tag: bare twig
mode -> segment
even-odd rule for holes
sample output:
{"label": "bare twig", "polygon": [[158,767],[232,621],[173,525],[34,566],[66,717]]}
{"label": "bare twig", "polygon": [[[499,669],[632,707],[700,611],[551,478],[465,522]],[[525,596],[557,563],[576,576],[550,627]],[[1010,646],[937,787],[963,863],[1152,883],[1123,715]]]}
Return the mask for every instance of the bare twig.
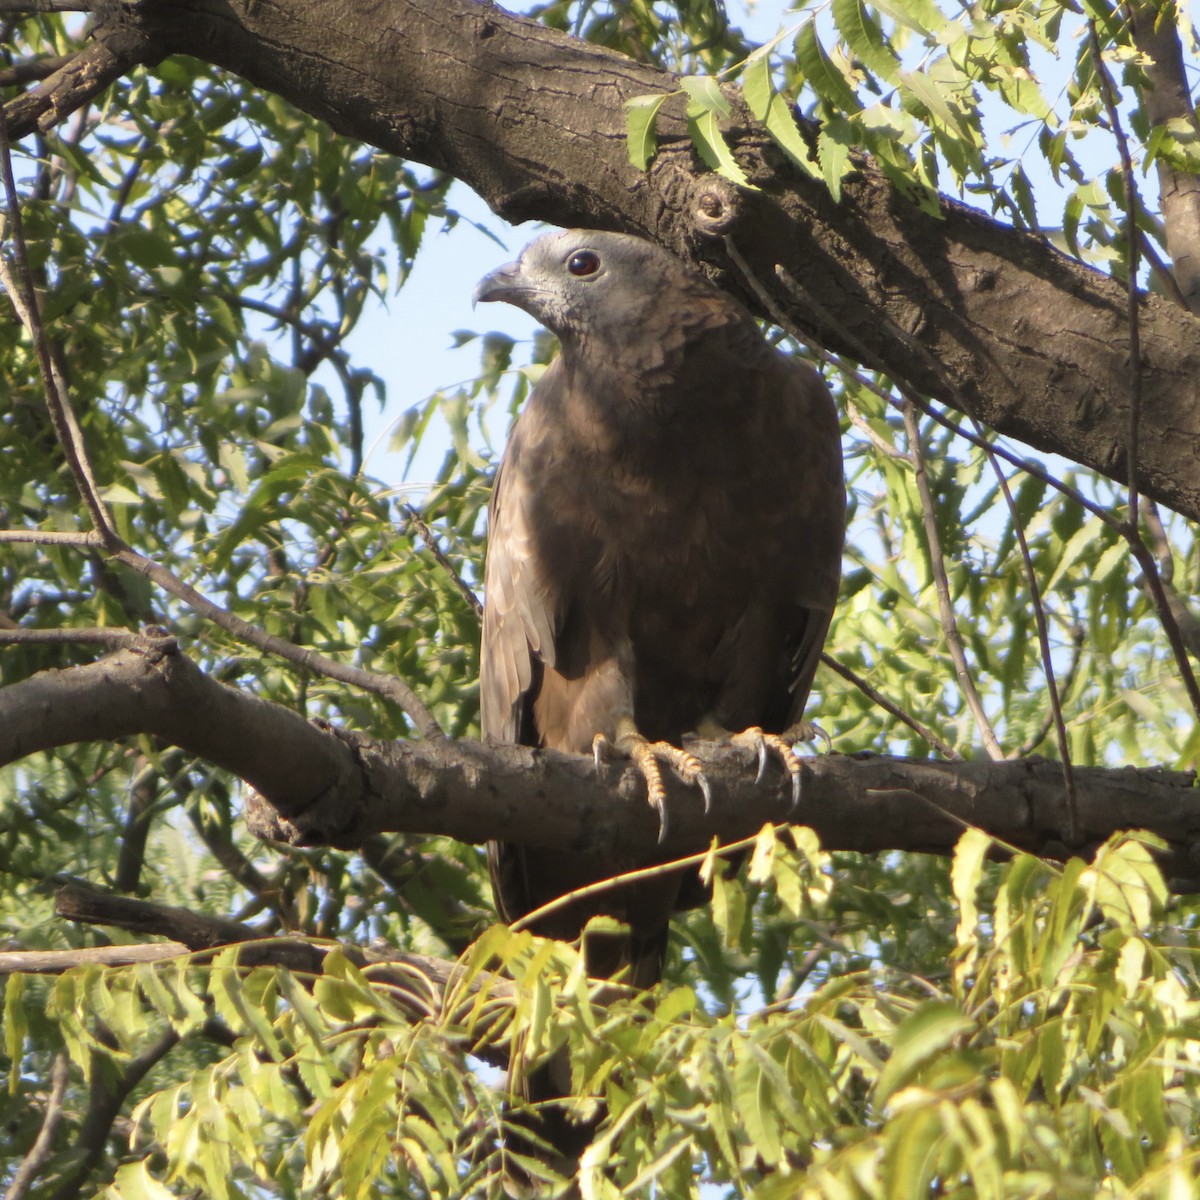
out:
{"label": "bare twig", "polygon": [[114,649],[140,642],[144,635],[130,630],[119,628],[68,628],[48,629],[28,628],[0,629],[0,644],[90,644],[103,645]]}
{"label": "bare twig", "polygon": [[103,543],[99,535],[93,531],[78,531],[6,530],[0,530],[0,543],[19,543],[49,545],[72,545],[84,547],[101,547]]}
{"label": "bare twig", "polygon": [[465,599],[477,616],[482,616],[482,605],[476,594],[456,570],[438,544],[431,528],[415,508],[408,504],[402,504],[402,510],[433,556],[436,561]]}
{"label": "bare twig", "polygon": [[0,87],[22,86],[28,83],[48,77],[71,61],[74,55],[61,55],[59,56],[44,56],[17,63],[12,67],[0,70]]}
{"label": "bare twig", "polygon": [[985,750],[994,761],[1003,759],[1007,756],[999,743],[974,682],[959,631],[938,531],[936,510],[926,471],[915,407],[906,402],[903,412],[909,446],[910,460],[914,468],[932,574],[938,601],[940,620],[960,689],[982,738]]}
{"label": "bare twig", "polygon": [[47,406],[56,435],[65,453],[68,465],[95,529],[107,547],[122,544],[104,504],[86,453],[81,430],[69,401],[63,376],[54,360],[42,320],[35,284],[26,249],[20,203],[13,174],[6,119],[0,106],[0,172],[6,199],[6,234],[11,235],[16,266],[15,273],[9,270],[6,259],[0,253],[0,279],[33,342],[42,376]]}
{"label": "bare twig", "polygon": [[1088,27],[1099,87],[1117,143],[1122,165],[1125,206],[1126,244],[1128,258],[1126,287],[1130,374],[1129,415],[1126,450],[1128,479],[1128,514],[1124,532],[1133,554],[1143,572],[1144,581],[1169,642],[1196,717],[1200,720],[1200,686],[1191,665],[1182,632],[1166,593],[1153,557],[1141,537],[1139,513],[1139,441],[1143,375],[1140,326],[1140,311],[1137,284],[1139,239],[1137,233],[1137,218],[1140,208],[1132,158],[1117,103],[1115,86],[1102,56],[1102,49],[1094,20],[1089,20]]}
{"label": "bare twig", "polygon": [[48,951],[0,951],[0,978],[15,973],[56,975],[82,966],[118,967],[141,963],[156,962],[185,955],[190,952],[187,946],[178,941],[166,941],[139,945],[104,946]]}
{"label": "bare twig", "polygon": [[1138,446],[1142,391],[1142,375],[1137,277],[1139,268],[1139,239],[1137,231],[1137,220],[1140,206],[1131,154],[1121,119],[1112,78],[1103,60],[1102,48],[1094,19],[1089,19],[1088,29],[1099,88],[1117,144],[1121,161],[1125,208],[1126,262],[1126,303],[1129,340],[1130,388],[1126,459],[1128,478],[1128,523],[1133,536],[1137,536],[1139,524]]}
{"label": "bare twig", "polygon": [[821,656],[821,662],[864,693],[870,700],[909,727],[946,759],[952,761],[962,761],[962,755],[934,731],[907,712],[854,671],[824,651]]}
{"label": "bare twig", "polygon": [[887,457],[900,460],[907,460],[907,456],[894,445],[881,436],[860,413],[855,405],[847,399],[846,406],[848,416],[852,424],[883,454]]}
{"label": "bare twig", "polygon": [[23,1200],[42,1168],[51,1156],[54,1136],[63,1114],[63,1102],[69,1077],[69,1059],[64,1051],[55,1056],[50,1074],[50,1088],[41,1126],[33,1144],[14,1173],[3,1200]]}
{"label": "bare twig", "polygon": [[337,662],[319,653],[262,630],[219,606],[159,564],[128,547],[124,547],[112,555],[116,560],[150,579],[165,591],[184,601],[189,607],[246,642],[318,673],[373,693],[396,704],[409,716],[420,733],[427,738],[437,738],[445,736],[434,716],[407,683],[397,677],[387,676]]}
{"label": "bare twig", "polygon": [[[1082,661],[1082,654],[1084,643],[1084,629],[1076,624],[1071,630],[1072,650],[1072,658],[1060,689],[1060,695],[1066,696],[1070,692]],[[1023,758],[1033,753],[1047,736],[1054,725],[1056,711],[1053,704],[1045,715],[1038,732],[1023,745],[1009,755],[1012,759]]]}

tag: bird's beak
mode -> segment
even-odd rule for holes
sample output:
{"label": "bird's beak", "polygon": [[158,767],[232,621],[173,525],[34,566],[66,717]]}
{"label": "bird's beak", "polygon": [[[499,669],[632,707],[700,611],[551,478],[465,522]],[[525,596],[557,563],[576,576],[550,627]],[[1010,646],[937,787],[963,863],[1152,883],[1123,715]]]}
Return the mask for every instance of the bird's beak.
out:
{"label": "bird's beak", "polygon": [[511,299],[511,293],[527,289],[522,277],[519,261],[500,266],[481,279],[475,288],[472,299],[473,306],[480,302],[502,301]]}

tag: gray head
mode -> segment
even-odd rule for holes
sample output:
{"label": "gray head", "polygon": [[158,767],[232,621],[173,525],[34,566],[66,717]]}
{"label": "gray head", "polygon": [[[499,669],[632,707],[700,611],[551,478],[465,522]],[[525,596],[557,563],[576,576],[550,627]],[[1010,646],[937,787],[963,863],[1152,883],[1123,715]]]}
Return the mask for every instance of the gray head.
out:
{"label": "gray head", "polygon": [[700,293],[712,295],[717,289],[671,254],[647,240],[624,234],[585,230],[558,230],[543,235],[526,247],[518,260],[492,271],[479,282],[474,294],[475,301],[504,301],[523,309],[567,343],[586,339],[600,346],[622,345],[639,326],[657,311],[665,297]]}

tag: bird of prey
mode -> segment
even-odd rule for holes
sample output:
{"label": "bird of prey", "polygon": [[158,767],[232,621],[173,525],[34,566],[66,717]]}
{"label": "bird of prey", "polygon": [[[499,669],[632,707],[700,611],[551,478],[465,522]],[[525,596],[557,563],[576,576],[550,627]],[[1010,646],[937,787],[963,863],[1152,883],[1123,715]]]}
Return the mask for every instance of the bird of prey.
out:
{"label": "bird of prey", "polygon": [[[838,593],[845,504],[838,419],[831,395],[815,371],[769,344],[746,308],[670,253],[641,238],[608,232],[571,230],[546,233],[478,284],[475,300],[508,302],[524,310],[559,337],[561,352],[536,385],[510,436],[490,503],[481,661],[482,728],[489,739],[587,753],[605,745],[635,761],[663,820],[660,763],[700,784],[699,763],[677,747],[685,734],[741,734],[799,771],[784,733],[800,721]],[[649,987],[660,975],[669,918],[681,899],[681,875],[616,888],[556,912],[533,926],[542,935],[574,941],[592,916],[604,913],[629,926],[629,935],[584,938],[588,973]],[[493,887],[500,916],[510,922],[585,884],[642,864],[599,860],[582,845],[566,853],[495,842],[488,848]]]}

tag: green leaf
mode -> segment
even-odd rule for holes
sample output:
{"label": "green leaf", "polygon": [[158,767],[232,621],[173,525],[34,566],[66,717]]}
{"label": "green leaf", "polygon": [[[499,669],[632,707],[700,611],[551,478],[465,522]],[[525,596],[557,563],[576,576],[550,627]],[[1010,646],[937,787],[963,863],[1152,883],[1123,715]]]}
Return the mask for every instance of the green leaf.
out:
{"label": "green leaf", "polygon": [[852,51],[870,71],[880,78],[893,83],[898,78],[899,68],[898,60],[885,41],[881,27],[861,0],[832,0],[831,9],[835,24]]}
{"label": "green leaf", "polygon": [[959,908],[959,919],[956,932],[957,952],[954,970],[956,985],[961,989],[976,965],[978,941],[978,912],[976,897],[987,853],[993,843],[991,838],[981,830],[972,828],[963,833],[956,844],[951,869],[951,886]]}
{"label": "green leaf", "polygon": [[9,1084],[9,1094],[16,1094],[19,1080],[25,1040],[28,1031],[28,1023],[24,1005],[25,976],[19,973],[10,975],[6,982],[4,1008],[4,1041],[5,1051],[10,1061]]}
{"label": "green leaf", "polygon": [[814,24],[810,21],[801,27],[796,39],[795,48],[796,61],[804,77],[822,99],[838,112],[848,114],[859,111],[862,107],[851,84],[830,59],[817,37]]}
{"label": "green leaf", "polygon": [[769,63],[766,57],[756,55],[751,57],[740,79],[744,99],[757,120],[765,122],[774,92]]}
{"label": "green leaf", "polygon": [[832,117],[822,123],[818,139],[818,157],[823,177],[835,202],[841,199],[841,183],[851,168],[850,152],[854,142],[852,129],[849,122],[839,117]]}
{"label": "green leaf", "polygon": [[670,93],[636,96],[626,102],[627,114],[627,147],[629,162],[640,170],[645,171],[657,152],[656,123],[658,112]]}
{"label": "green leaf", "polygon": [[750,181],[734,157],[719,128],[715,111],[706,111],[694,116],[689,115],[688,124],[694,146],[704,161],[719,174],[746,190],[758,190]]}
{"label": "green leaf", "polygon": [[956,1005],[943,1001],[932,1001],[921,1005],[896,1028],[892,1043],[892,1053],[879,1077],[875,1090],[875,1101],[882,1108],[900,1088],[908,1084],[919,1071],[957,1040],[975,1029],[975,1025]]}
{"label": "green leaf", "polygon": [[782,95],[775,94],[771,99],[765,125],[773,139],[796,165],[815,178],[821,178],[820,166],[813,161],[811,149],[803,137],[796,123],[791,106]]}
{"label": "green leaf", "polygon": [[680,84],[689,99],[689,111],[716,113],[725,118],[732,116],[732,109],[729,102],[721,91],[718,81],[710,76],[685,76],[680,79]]}

